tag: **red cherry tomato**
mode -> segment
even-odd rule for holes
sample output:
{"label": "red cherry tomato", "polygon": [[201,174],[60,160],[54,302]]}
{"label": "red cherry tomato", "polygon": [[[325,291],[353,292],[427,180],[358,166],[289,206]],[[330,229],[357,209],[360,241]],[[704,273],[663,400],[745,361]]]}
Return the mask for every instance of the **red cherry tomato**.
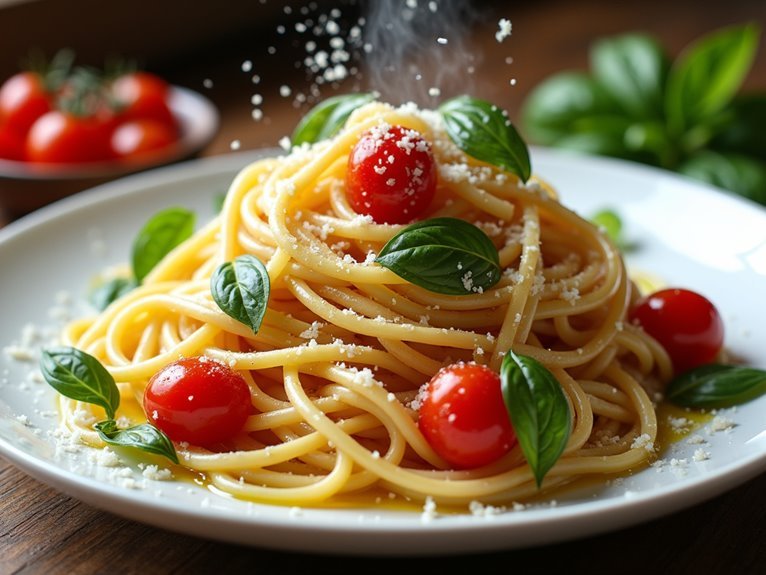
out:
{"label": "red cherry tomato", "polygon": [[491,463],[509,451],[516,444],[516,437],[502,396],[500,379],[497,373],[482,365],[460,362],[441,369],[430,381],[420,408],[418,424],[421,431],[431,446],[438,454],[455,468],[474,468]]}
{"label": "red cherry tomato", "polygon": [[123,123],[116,128],[111,138],[111,146],[115,156],[122,158],[140,158],[169,148],[176,140],[175,130],[162,123],[152,120],[136,120]]}
{"label": "red cherry tomato", "polygon": [[14,130],[23,137],[37,119],[51,109],[50,97],[45,88],[42,77],[38,74],[31,72],[21,72],[7,79],[0,88],[0,123],[4,124],[5,128]]}
{"label": "red cherry tomato", "polygon": [[717,309],[707,298],[695,292],[686,289],[670,288],[661,290],[647,296],[637,303],[630,313],[630,320],[639,325],[665,348],[671,359],[677,374],[701,365],[713,362],[723,346],[724,334],[723,322]]}
{"label": "red cherry tomato", "polygon": [[182,359],[168,365],[152,377],[146,389],[143,401],[144,410],[149,421],[167,434],[172,440],[188,442],[195,445],[209,447],[232,438],[241,430],[252,410],[249,387],[243,378],[227,366],[213,360],[197,357]]}
{"label": "red cherry tomato", "polygon": [[177,123],[169,106],[170,86],[165,80],[153,74],[146,72],[134,72],[117,77],[112,86],[112,93],[121,111],[120,115],[126,120],[151,119],[164,124],[177,131]]}
{"label": "red cherry tomato", "polygon": [[14,130],[9,130],[4,127],[0,129],[0,158],[5,159],[19,161],[24,160],[24,139]]}
{"label": "red cherry tomato", "polygon": [[113,157],[109,143],[111,131],[111,123],[97,116],[89,117],[80,117],[57,110],[53,110],[40,117],[32,126],[26,138],[26,156],[29,161],[45,163],[72,163],[105,161]]}
{"label": "red cherry tomato", "polygon": [[346,179],[346,193],[350,204],[357,213],[370,215],[376,223],[400,224],[409,222],[421,215],[428,207],[435,194],[437,176],[435,163],[430,145],[419,132],[399,126],[380,126],[371,129],[362,135],[350,154]]}

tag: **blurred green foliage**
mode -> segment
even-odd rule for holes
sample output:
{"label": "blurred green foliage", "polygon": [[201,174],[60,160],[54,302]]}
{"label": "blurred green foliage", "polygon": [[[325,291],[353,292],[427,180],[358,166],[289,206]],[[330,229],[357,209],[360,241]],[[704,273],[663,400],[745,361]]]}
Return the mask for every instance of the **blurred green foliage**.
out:
{"label": "blurred green foliage", "polygon": [[748,23],[717,30],[694,41],[673,61],[659,42],[646,34],[632,33],[598,40],[591,47],[589,72],[565,71],[546,79],[530,93],[523,105],[521,118],[525,135],[532,143],[627,159],[679,172],[766,205],[766,93],[741,93],[742,85],[752,66],[759,43],[760,29],[756,24]]}

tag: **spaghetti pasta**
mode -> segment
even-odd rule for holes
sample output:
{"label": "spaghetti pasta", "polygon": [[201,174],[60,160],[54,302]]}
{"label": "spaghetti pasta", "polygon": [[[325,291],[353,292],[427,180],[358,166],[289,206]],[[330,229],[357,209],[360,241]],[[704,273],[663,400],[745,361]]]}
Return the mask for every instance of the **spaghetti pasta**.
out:
{"label": "spaghetti pasta", "polygon": [[[140,407],[146,384],[158,370],[181,357],[203,356],[226,364],[242,375],[250,388],[252,411],[241,433],[217,452],[190,445],[177,445],[181,465],[205,473],[214,487],[239,497],[283,505],[328,505],[350,494],[385,491],[421,501],[429,497],[444,504],[497,503],[523,500],[540,492],[518,445],[495,462],[475,469],[454,470],[434,451],[417,426],[421,387],[443,366],[456,361],[483,363],[497,371],[508,349],[538,360],[555,376],[567,399],[573,422],[565,451],[547,475],[541,489],[554,488],[580,476],[624,472],[647,462],[658,429],[649,389],[668,380],[673,372],[667,354],[654,340],[626,321],[627,311],[639,294],[628,277],[621,255],[603,232],[559,203],[554,189],[536,177],[525,184],[512,174],[470,158],[450,141],[438,114],[409,105],[396,108],[376,101],[357,109],[334,138],[293,150],[290,154],[258,160],[243,169],[232,182],[222,212],[155,267],[138,288],[114,302],[98,316],[72,322],[64,335],[65,342],[98,358],[117,381],[125,408],[120,413],[141,421]],[[463,296],[437,294],[409,282],[374,261],[382,246],[405,226],[377,223],[353,211],[343,189],[350,150],[365,131],[387,123],[417,130],[432,144],[439,181],[426,217],[453,217],[471,222],[484,231],[497,248],[503,277],[493,287]],[[217,266],[244,254],[253,255],[266,265],[271,287],[267,312],[257,333],[220,311],[210,295],[210,278]],[[93,445],[102,445],[98,435],[81,422],[83,409],[97,416],[99,408],[61,396],[64,424]]]}

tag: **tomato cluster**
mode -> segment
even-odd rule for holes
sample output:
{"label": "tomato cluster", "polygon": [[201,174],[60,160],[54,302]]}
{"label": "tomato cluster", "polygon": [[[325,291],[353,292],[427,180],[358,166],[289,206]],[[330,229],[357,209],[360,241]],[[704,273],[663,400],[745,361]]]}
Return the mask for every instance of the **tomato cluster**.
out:
{"label": "tomato cluster", "polygon": [[0,158],[34,163],[57,164],[143,160],[147,157],[170,149],[180,138],[180,126],[169,105],[171,87],[162,77],[143,71],[126,71],[109,77],[83,68],[61,70],[55,68],[42,72],[26,70],[9,77],[0,87]]}

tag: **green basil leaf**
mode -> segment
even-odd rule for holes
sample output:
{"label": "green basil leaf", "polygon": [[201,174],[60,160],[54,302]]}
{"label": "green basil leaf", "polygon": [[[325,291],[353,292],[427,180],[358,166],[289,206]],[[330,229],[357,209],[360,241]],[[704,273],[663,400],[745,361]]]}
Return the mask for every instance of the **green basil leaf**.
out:
{"label": "green basil leaf", "polygon": [[716,150],[733,152],[751,156],[766,162],[766,94],[750,94],[735,98],[725,111],[729,119],[710,143],[711,148]]}
{"label": "green basil leaf", "polygon": [[690,127],[722,110],[737,92],[749,71],[755,56],[758,44],[759,28],[754,24],[724,28],[702,38],[690,45],[676,61],[670,71],[666,93],[665,108],[668,121],[673,132],[679,134]]}
{"label": "green basil leaf", "polygon": [[221,192],[216,194],[215,194],[212,201],[213,205],[213,210],[217,215],[221,212],[225,203],[226,198],[227,194],[226,192]]}
{"label": "green basil leaf", "polygon": [[504,112],[489,102],[465,96],[449,100],[440,106],[439,110],[444,120],[447,133],[453,142],[464,152],[474,158],[501,168],[515,174],[526,182],[531,174],[530,158],[526,144]]}
{"label": "green basil leaf", "polygon": [[705,150],[697,153],[678,168],[681,173],[713,185],[724,190],[740,195],[760,204],[766,205],[766,163],[741,155],[730,153],[722,153]]}
{"label": "green basil leaf", "polygon": [[339,131],[354,110],[374,100],[375,95],[371,93],[361,93],[335,96],[324,100],[307,113],[296,126],[291,139],[293,147],[305,143],[314,143],[329,138]]}
{"label": "green basil leaf", "polygon": [[571,427],[571,416],[567,400],[559,383],[549,370],[536,360],[530,357],[516,354],[509,350],[501,366],[501,385],[504,401],[521,448],[539,487],[548,471],[554,466],[563,452],[569,439]]}
{"label": "green basil leaf", "polygon": [[631,124],[628,119],[615,116],[585,116],[574,121],[571,127],[571,133],[560,136],[555,142],[556,147],[584,153],[613,156],[628,159],[635,159],[626,146],[625,136]]}
{"label": "green basil leaf", "polygon": [[631,124],[625,131],[623,140],[626,149],[639,161],[668,168],[678,165],[678,155],[677,146],[671,141],[664,122],[656,121],[646,121]]}
{"label": "green basil leaf", "polygon": [[407,226],[388,241],[377,256],[375,261],[410,282],[433,292],[451,295],[465,295],[490,288],[499,281],[501,274],[498,251],[487,235],[477,227],[463,220],[443,217],[426,220]]}
{"label": "green basil leaf", "polygon": [[153,216],[143,227],[134,241],[132,253],[132,265],[135,278],[140,283],[156,265],[173,249],[194,234],[195,216],[193,212],[179,207],[174,207],[162,211]]}
{"label": "green basil leaf", "polygon": [[270,282],[267,270],[257,258],[251,255],[237,256],[234,261],[221,264],[215,271],[211,279],[211,291],[214,300],[221,310],[231,317],[251,328],[254,333],[258,332],[267,308],[270,289]]}
{"label": "green basil leaf", "polygon": [[590,220],[597,226],[603,229],[605,233],[609,236],[617,247],[624,253],[634,251],[638,246],[633,242],[627,240],[623,231],[623,224],[619,215],[614,211],[610,209],[602,209],[591,216]]}
{"label": "green basil leaf", "polygon": [[684,407],[709,408],[724,408],[744,403],[766,393],[766,371],[743,366],[712,364],[702,366],[680,375],[670,383],[666,391],[666,398],[674,404]]}
{"label": "green basil leaf", "polygon": [[586,117],[619,117],[619,110],[603,88],[587,75],[582,73],[564,72],[550,77],[536,86],[524,101],[521,117],[525,132],[532,141],[542,145],[554,145],[561,138],[572,134],[575,130],[575,125]]}
{"label": "green basil leaf", "polygon": [[120,394],[113,377],[96,358],[80,350],[70,347],[58,347],[42,351],[40,366],[45,381],[61,394],[75,400],[100,406],[104,408],[108,418],[113,419],[120,403]]}
{"label": "green basil leaf", "polygon": [[618,214],[614,211],[610,209],[604,209],[597,212],[591,217],[591,221],[596,225],[604,230],[607,235],[616,243],[621,242],[622,230],[622,222]]}
{"label": "green basil leaf", "polygon": [[112,419],[96,423],[95,428],[104,442],[110,445],[121,447],[129,447],[166,457],[178,465],[179,461],[173,444],[166,434],[151,424],[142,424],[124,429],[118,428],[116,422]]}
{"label": "green basil leaf", "polygon": [[611,96],[624,112],[635,118],[642,119],[662,118],[664,89],[669,66],[667,58],[661,45],[651,37],[637,34],[627,34],[618,37],[603,39],[593,44],[591,51],[591,70],[595,79]]}
{"label": "green basil leaf", "polygon": [[113,278],[99,285],[92,290],[89,295],[89,299],[91,303],[97,310],[102,311],[111,303],[132,290],[137,286],[135,279],[131,278]]}

